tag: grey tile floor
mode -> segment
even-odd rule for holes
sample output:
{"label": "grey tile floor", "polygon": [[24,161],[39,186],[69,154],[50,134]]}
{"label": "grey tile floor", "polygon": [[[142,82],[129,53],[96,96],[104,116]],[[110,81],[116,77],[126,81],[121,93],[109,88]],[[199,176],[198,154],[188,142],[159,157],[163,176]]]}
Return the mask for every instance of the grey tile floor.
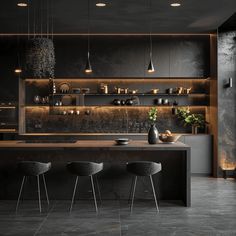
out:
{"label": "grey tile floor", "polygon": [[89,201],[77,201],[72,213],[68,213],[69,201],[53,201],[49,209],[44,205],[44,211],[40,214],[38,210],[36,201],[24,201],[20,206],[18,214],[14,214],[15,201],[0,201],[0,236],[29,236],[33,235],[44,236],[52,236],[56,235],[65,236],[88,236],[92,235],[105,236],[142,236],[167,236],[171,235],[176,236],[194,235],[201,236],[226,236],[236,235],[236,181],[232,179],[218,179],[202,177],[192,177],[192,207],[188,208],[165,202],[160,202],[160,213],[156,214],[154,201],[136,201],[134,207],[133,215],[130,215],[127,201],[104,201],[97,215],[94,211],[93,202]]}

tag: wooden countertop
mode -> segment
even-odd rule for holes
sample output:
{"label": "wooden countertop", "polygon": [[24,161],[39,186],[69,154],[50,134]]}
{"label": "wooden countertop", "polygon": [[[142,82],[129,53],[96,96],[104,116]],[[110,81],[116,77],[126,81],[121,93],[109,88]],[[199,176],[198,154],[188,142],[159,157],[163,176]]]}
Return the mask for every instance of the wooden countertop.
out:
{"label": "wooden countertop", "polygon": [[28,143],[24,141],[0,141],[0,149],[23,149],[21,148],[29,149],[33,148],[34,149],[42,149],[40,148],[47,149],[68,149],[91,150],[123,150],[127,151],[132,150],[130,151],[141,150],[187,150],[191,148],[187,145],[180,142],[176,142],[175,144],[166,144],[160,143],[152,145],[148,144],[148,142],[146,141],[140,141],[138,140],[132,141],[127,145],[116,145],[114,140],[109,141],[105,140],[80,140],[74,143]]}

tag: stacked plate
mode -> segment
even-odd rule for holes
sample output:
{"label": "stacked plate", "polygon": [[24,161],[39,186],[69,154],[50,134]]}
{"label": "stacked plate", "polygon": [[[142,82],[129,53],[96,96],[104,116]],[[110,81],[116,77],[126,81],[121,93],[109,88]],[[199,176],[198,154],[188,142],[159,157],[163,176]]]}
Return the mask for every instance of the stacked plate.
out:
{"label": "stacked plate", "polygon": [[129,139],[127,138],[119,138],[115,140],[116,144],[119,145],[125,145],[129,144]]}

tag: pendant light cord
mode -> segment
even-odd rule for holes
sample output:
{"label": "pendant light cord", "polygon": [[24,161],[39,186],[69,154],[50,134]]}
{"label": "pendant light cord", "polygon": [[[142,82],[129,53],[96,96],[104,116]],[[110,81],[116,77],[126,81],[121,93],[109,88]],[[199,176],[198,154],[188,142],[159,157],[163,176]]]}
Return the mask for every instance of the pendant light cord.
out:
{"label": "pendant light cord", "polygon": [[53,41],[53,29],[54,31],[53,26],[54,21],[53,14],[53,0],[51,0],[51,37]]}
{"label": "pendant light cord", "polygon": [[35,17],[36,19],[35,12],[35,3],[33,3],[33,35],[35,39],[36,30],[35,32],[36,25],[36,21]]}
{"label": "pendant light cord", "polygon": [[151,25],[149,25],[150,31],[149,35],[150,43],[150,60],[152,57],[152,24],[151,9],[152,9],[151,6],[151,0],[149,0],[149,10],[150,20],[149,24]]}
{"label": "pendant light cord", "polygon": [[30,5],[29,0],[28,1],[27,15],[27,25],[28,37],[28,41],[30,37]]}
{"label": "pendant light cord", "polygon": [[49,30],[49,5],[48,0],[47,0],[46,5],[47,5],[46,8],[46,36],[48,40]]}
{"label": "pendant light cord", "polygon": [[87,47],[88,51],[88,59],[90,55],[89,56],[90,52],[90,0],[86,0],[88,1],[88,7],[87,5],[88,9],[88,20],[87,18],[88,22],[87,21],[88,25],[88,30],[87,28],[88,32],[87,30],[88,38],[88,42],[86,43],[88,43]]}

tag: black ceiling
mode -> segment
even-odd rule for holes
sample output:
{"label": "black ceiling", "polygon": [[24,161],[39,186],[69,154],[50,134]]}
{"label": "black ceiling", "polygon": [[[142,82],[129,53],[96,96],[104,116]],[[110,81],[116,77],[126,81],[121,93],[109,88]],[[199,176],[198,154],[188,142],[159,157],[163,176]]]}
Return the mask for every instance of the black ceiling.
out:
{"label": "black ceiling", "polygon": [[[149,0],[104,0],[108,5],[104,8],[99,8],[95,6],[96,0],[90,0],[91,22],[91,33],[145,33],[149,33],[149,23],[151,18],[153,25],[153,33],[208,33],[214,31],[236,11],[236,0],[179,0],[183,6],[176,8],[170,7],[171,0],[152,0],[152,6],[151,15],[148,9],[148,4]],[[53,0],[54,33],[76,34],[87,32],[87,0]],[[15,33],[27,33],[27,8],[20,8],[16,6],[17,0],[2,1],[0,11],[0,33],[4,33],[8,34]],[[39,6],[40,1],[46,5],[47,0],[33,0],[34,4]],[[31,16],[30,24],[32,34],[33,17]],[[31,3],[30,11],[33,16],[33,8]]]}

